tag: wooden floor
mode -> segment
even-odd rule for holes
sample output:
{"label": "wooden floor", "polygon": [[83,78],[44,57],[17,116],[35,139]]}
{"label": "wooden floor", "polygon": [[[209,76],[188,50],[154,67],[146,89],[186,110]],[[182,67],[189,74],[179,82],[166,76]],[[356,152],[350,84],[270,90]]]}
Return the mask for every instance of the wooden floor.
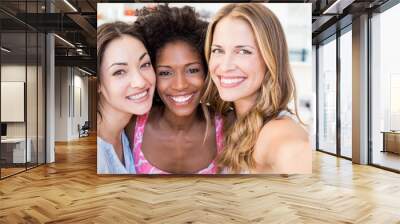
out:
{"label": "wooden floor", "polygon": [[21,168],[17,167],[19,168],[1,168],[1,176],[2,178],[5,177],[21,172],[26,170],[26,168],[25,167]]}
{"label": "wooden floor", "polygon": [[0,223],[185,223],[374,223],[400,223],[400,175],[369,166],[352,165],[350,161],[317,152],[314,154],[313,175],[273,176],[249,176],[207,177],[191,176],[181,177],[161,176],[153,177],[115,176],[97,176],[96,171],[96,147],[95,136],[67,144],[56,144],[56,163],[39,167],[0,181]]}
{"label": "wooden floor", "polygon": [[398,170],[400,170],[400,154],[398,154],[390,152],[382,152],[378,150],[377,150],[373,152],[373,163],[379,165],[387,167]]}
{"label": "wooden floor", "polygon": [[1,171],[1,178],[4,178],[18,173],[28,170],[26,169],[31,169],[37,167],[37,164],[30,163],[29,165],[29,162],[26,166],[28,167],[25,167],[25,164],[18,164],[18,166],[17,167],[13,167],[1,168],[0,173]]}

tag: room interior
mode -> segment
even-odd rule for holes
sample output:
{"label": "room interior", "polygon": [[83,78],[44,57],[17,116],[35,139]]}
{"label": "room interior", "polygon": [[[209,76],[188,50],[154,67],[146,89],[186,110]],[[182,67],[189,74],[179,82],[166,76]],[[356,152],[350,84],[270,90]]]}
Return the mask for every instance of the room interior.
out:
{"label": "room interior", "polygon": [[[398,42],[400,35],[394,28],[400,19],[400,3],[394,0],[292,0],[285,3],[311,3],[312,52],[309,53],[312,70],[309,78],[313,83],[306,87],[316,94],[309,97],[311,104],[303,103],[312,110],[311,129],[313,146],[313,173],[309,175],[257,175],[199,176],[193,175],[151,176],[100,176],[96,174],[96,107],[97,87],[95,46],[94,37],[97,19],[103,17],[96,12],[96,4],[114,2],[106,0],[72,0],[52,1],[2,0],[0,4],[0,76],[1,88],[0,201],[0,223],[32,222],[37,223],[67,222],[72,223],[82,222],[193,223],[400,223],[400,193],[400,105],[397,97],[400,92],[400,69],[396,54],[400,49]],[[89,125],[86,137],[80,135],[85,122]],[[122,14],[128,16],[129,7]]]}

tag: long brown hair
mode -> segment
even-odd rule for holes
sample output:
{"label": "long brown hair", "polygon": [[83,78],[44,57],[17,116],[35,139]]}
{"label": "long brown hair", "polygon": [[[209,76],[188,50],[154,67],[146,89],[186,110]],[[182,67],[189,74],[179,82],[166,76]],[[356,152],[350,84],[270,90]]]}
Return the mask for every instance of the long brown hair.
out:
{"label": "long brown hair", "polygon": [[[97,86],[98,90],[102,81],[101,66],[105,50],[110,42],[115,39],[120,38],[124,35],[128,35],[138,39],[145,45],[144,39],[140,33],[135,25],[130,25],[123,22],[114,22],[112,23],[107,23],[100,26],[97,30],[97,71],[98,75],[97,80]],[[97,94],[98,103],[97,104],[97,112],[101,119],[101,98],[99,92]]]}
{"label": "long brown hair", "polygon": [[[219,10],[209,25],[206,38],[205,48],[206,60],[209,62],[214,31],[216,24],[223,18],[228,17],[238,18],[247,22],[252,28],[256,41],[261,53],[262,58],[266,65],[267,71],[262,82],[256,102],[252,109],[245,116],[236,118],[236,121],[228,127],[225,127],[226,130],[224,138],[224,149],[217,159],[219,170],[225,169],[229,172],[238,173],[243,170],[248,170],[255,167],[255,161],[253,157],[254,147],[261,129],[265,124],[278,116],[281,111],[288,110],[288,104],[293,98],[296,102],[296,96],[295,85],[289,62],[288,49],[283,29],[277,17],[267,8],[261,4],[249,3],[236,4],[232,3]],[[209,74],[206,81],[207,86],[202,98],[203,102],[207,102],[221,114],[226,115],[232,107],[232,102],[226,102],[221,99],[219,93]],[[297,107],[295,103],[296,117],[297,115]]]}

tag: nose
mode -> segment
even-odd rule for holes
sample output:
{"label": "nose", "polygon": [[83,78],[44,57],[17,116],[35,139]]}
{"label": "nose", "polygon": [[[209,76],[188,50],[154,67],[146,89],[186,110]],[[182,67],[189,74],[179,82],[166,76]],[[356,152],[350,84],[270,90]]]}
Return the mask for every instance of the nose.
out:
{"label": "nose", "polygon": [[139,71],[135,70],[130,75],[130,85],[132,88],[136,88],[141,89],[145,87],[147,83],[146,79],[143,76]]}
{"label": "nose", "polygon": [[172,85],[172,87],[174,90],[181,91],[187,88],[188,86],[188,82],[186,77],[184,73],[180,72],[178,72],[174,78]]}
{"label": "nose", "polygon": [[233,60],[234,59],[231,54],[223,54],[220,59],[220,63],[219,67],[221,71],[222,72],[226,72],[234,69],[235,67]]}

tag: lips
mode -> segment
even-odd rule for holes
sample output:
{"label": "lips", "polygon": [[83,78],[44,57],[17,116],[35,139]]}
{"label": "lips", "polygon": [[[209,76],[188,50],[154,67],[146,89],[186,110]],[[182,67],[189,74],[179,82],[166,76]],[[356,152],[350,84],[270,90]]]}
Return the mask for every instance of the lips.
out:
{"label": "lips", "polygon": [[147,99],[147,98],[149,94],[149,89],[147,89],[138,93],[132,94],[134,95],[127,96],[127,99],[135,102],[141,102]]}
{"label": "lips", "polygon": [[220,83],[222,87],[229,88],[237,87],[238,86],[244,81],[245,81],[246,77],[238,77],[240,76],[235,77],[227,76],[219,76]]}
{"label": "lips", "polygon": [[184,105],[189,104],[189,103],[193,98],[195,94],[193,93],[189,94],[177,95],[172,96],[174,95],[169,95],[168,98],[173,102],[178,105]]}

